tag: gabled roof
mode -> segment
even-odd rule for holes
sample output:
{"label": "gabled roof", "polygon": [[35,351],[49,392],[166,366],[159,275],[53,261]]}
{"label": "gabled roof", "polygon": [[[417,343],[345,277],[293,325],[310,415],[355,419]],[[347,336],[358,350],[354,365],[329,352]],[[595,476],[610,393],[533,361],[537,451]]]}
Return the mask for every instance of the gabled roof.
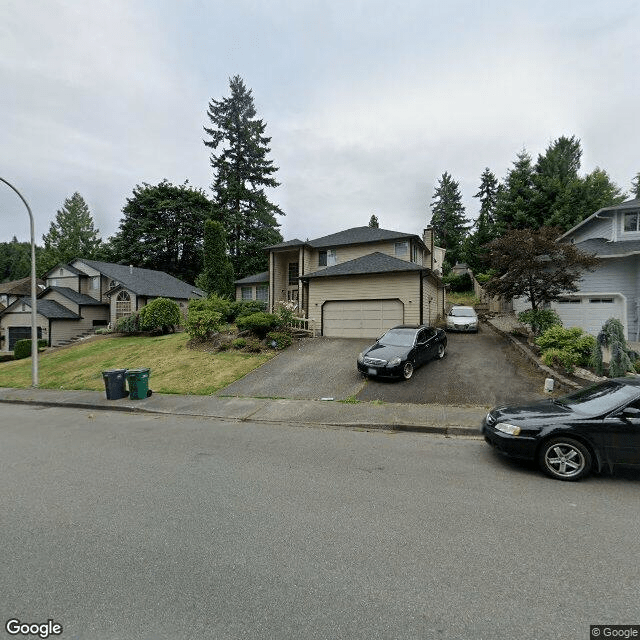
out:
{"label": "gabled roof", "polygon": [[179,298],[203,298],[207,295],[200,289],[176,278],[164,272],[153,270],[92,260],[77,259],[73,261],[79,268],[83,264],[89,266],[128,290],[137,295],[158,297]]}
{"label": "gabled roof", "polygon": [[602,208],[580,222],[561,236],[560,235],[560,240],[568,236],[587,224],[593,219],[607,212],[620,211],[630,209],[640,209],[640,199],[631,199],[620,204]]}
{"label": "gabled roof", "polygon": [[[77,320],[81,318],[80,316],[57,302],[57,301],[45,299],[39,299],[36,303],[36,310],[38,314],[48,319],[68,319]],[[31,309],[31,298],[23,297],[17,300],[6,308],[0,314],[9,313],[18,305],[25,304]]]}
{"label": "gabled roof", "polygon": [[414,271],[429,271],[425,267],[378,252],[376,252],[302,276],[302,279],[338,276],[347,276],[371,274]]}
{"label": "gabled roof", "polygon": [[633,240],[612,242],[602,238],[593,238],[575,244],[574,246],[586,253],[590,254],[594,254],[599,258],[624,257],[632,255],[640,254],[640,240]]}
{"label": "gabled roof", "polygon": [[41,296],[45,295],[48,291],[54,291],[65,297],[78,305],[89,306],[108,305],[90,296],[77,292],[70,288],[66,287],[50,286],[39,295]]}
{"label": "gabled roof", "polygon": [[76,268],[70,264],[59,263],[47,271],[44,276],[45,278],[50,277],[50,274],[59,269],[62,268],[76,275],[85,275],[84,273]]}
{"label": "gabled roof", "polygon": [[249,276],[235,281],[235,285],[252,284],[260,284],[269,282],[269,271],[258,274]]}
{"label": "gabled roof", "polygon": [[340,246],[371,243],[389,240],[396,240],[414,238],[423,241],[418,235],[365,226],[363,227],[356,227],[311,240],[303,241],[296,239],[268,247],[270,249],[276,249],[292,248],[298,246],[310,246],[314,248],[330,248]]}
{"label": "gabled roof", "polygon": [[[29,277],[2,283],[0,283],[0,294],[15,295],[29,295],[31,291],[31,278]],[[40,279],[36,279],[36,291],[44,289],[44,281]]]}

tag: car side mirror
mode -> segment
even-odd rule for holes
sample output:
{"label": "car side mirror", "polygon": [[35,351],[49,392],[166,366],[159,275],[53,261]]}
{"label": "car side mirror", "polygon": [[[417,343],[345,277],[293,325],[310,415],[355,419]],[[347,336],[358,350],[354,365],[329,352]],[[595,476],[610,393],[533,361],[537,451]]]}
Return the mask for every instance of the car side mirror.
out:
{"label": "car side mirror", "polygon": [[639,418],[640,416],[640,409],[633,407],[626,407],[622,412],[622,416],[624,419]]}

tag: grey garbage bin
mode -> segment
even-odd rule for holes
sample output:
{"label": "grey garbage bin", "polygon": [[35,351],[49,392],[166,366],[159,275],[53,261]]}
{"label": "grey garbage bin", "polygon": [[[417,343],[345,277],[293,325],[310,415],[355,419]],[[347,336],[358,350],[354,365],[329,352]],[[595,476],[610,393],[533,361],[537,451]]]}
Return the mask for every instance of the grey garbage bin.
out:
{"label": "grey garbage bin", "polygon": [[126,369],[115,369],[102,372],[105,386],[106,396],[108,400],[114,400],[124,398],[128,396],[128,392],[126,388]]}

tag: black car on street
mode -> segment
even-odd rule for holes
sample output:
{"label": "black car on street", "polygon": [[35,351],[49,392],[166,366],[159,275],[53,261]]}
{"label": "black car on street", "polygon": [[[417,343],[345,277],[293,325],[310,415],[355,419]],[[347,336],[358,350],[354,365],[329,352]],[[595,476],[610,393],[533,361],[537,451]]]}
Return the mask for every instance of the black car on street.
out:
{"label": "black car on street", "polygon": [[411,378],[415,369],[434,358],[444,358],[448,339],[444,330],[423,325],[400,325],[390,329],[373,345],[369,347],[359,354],[357,360],[357,369],[366,376],[375,377],[395,377],[407,379]]}
{"label": "black car on street", "polygon": [[577,480],[586,476],[592,471],[611,470],[618,465],[640,465],[640,377],[610,379],[560,398],[549,399],[532,404],[499,407],[490,411],[484,419],[481,427],[485,440],[499,451],[512,457],[537,461],[540,468],[551,477],[560,480]]}

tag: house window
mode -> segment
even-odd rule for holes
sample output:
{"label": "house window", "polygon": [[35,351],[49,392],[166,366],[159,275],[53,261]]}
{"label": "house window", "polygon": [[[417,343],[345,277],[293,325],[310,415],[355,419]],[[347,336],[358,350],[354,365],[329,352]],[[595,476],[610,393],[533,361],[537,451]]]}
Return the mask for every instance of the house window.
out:
{"label": "house window", "polygon": [[580,304],[581,302],[581,298],[561,298],[557,300],[559,304]]}
{"label": "house window", "polygon": [[624,214],[624,232],[635,232],[640,231],[640,214],[637,212],[632,212]]}
{"label": "house window", "polygon": [[409,250],[407,241],[400,242],[395,242],[395,257],[403,257],[407,255]]}
{"label": "house window", "polygon": [[418,248],[415,244],[412,248],[412,262],[418,264],[419,264],[419,252]]}
{"label": "house window", "polygon": [[268,286],[266,285],[258,285],[256,289],[256,300],[268,302]]}
{"label": "house window", "polygon": [[333,266],[337,264],[337,255],[335,249],[330,249],[326,250],[319,251],[319,266]]}
{"label": "house window", "polygon": [[298,262],[288,263],[288,285],[296,285],[298,281]]}
{"label": "house window", "polygon": [[90,278],[90,290],[97,290],[99,287],[100,278],[99,276],[95,276]]}
{"label": "house window", "polygon": [[253,299],[252,292],[252,287],[242,287],[241,290],[241,299],[244,300],[251,300]]}
{"label": "house window", "polygon": [[591,298],[590,297],[589,302],[593,304],[612,304],[614,301],[612,297],[603,297],[601,298]]}
{"label": "house window", "polygon": [[117,319],[131,315],[131,299],[129,294],[125,291],[121,291],[118,295],[116,299],[116,319]]}
{"label": "house window", "polygon": [[64,270],[65,269],[61,268],[59,270],[59,275],[62,276],[64,275]]}

